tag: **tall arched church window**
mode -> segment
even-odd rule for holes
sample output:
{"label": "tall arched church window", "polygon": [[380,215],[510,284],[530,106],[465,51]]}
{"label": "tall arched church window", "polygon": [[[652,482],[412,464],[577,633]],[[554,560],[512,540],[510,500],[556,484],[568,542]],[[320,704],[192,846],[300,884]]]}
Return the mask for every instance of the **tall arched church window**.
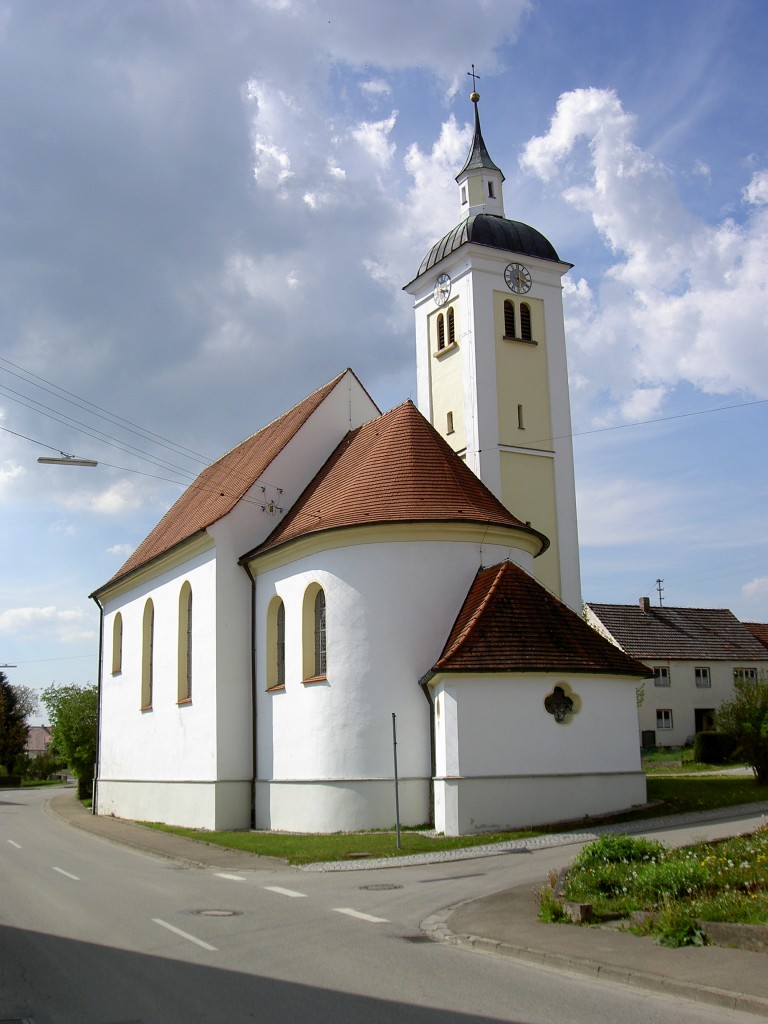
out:
{"label": "tall arched church window", "polygon": [[515,312],[514,303],[510,300],[504,300],[504,332],[506,337],[513,338],[515,337]]}
{"label": "tall arched church window", "polygon": [[531,309],[529,303],[521,303],[520,310],[521,332],[521,338],[528,341],[532,341]]}
{"label": "tall arched church window", "polygon": [[437,318],[437,347],[439,351],[445,348],[445,319],[443,313],[440,313]]}
{"label": "tall arched church window", "polygon": [[121,613],[117,612],[113,620],[112,639],[112,674],[116,675],[121,673],[122,669],[123,628],[123,621]]}
{"label": "tall arched church window", "polygon": [[455,316],[453,307],[450,307],[447,312],[448,330],[448,344],[451,345],[455,344]]}
{"label": "tall arched church window", "polygon": [[286,676],[285,613],[284,601],[276,595],[270,602],[267,612],[267,665],[266,688],[271,689],[284,688]]}
{"label": "tall arched church window", "polygon": [[317,583],[312,583],[305,591],[302,610],[302,643],[303,677],[304,681],[325,680],[327,673],[327,643],[326,598],[323,588]]}
{"label": "tall arched church window", "polygon": [[152,708],[153,694],[153,653],[154,631],[154,606],[152,600],[148,599],[144,607],[142,630],[142,661],[141,684],[141,710],[148,710]]}
{"label": "tall arched church window", "polygon": [[179,598],[178,633],[178,660],[177,699],[179,703],[191,700],[192,694],[192,626],[193,622],[192,613],[192,591],[190,583],[186,580],[181,589]]}
{"label": "tall arched church window", "polygon": [[316,595],[314,607],[314,630],[315,676],[326,675],[327,662],[326,655],[326,602],[324,592],[321,588]]}

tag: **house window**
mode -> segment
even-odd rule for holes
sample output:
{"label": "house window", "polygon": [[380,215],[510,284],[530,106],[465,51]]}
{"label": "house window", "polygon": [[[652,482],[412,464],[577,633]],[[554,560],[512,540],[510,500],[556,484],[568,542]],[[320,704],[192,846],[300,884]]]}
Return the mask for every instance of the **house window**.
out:
{"label": "house window", "polygon": [[319,680],[325,680],[327,671],[327,642],[326,597],[324,591],[319,583],[313,583],[305,590],[302,613],[302,638],[303,678],[305,682]]}
{"label": "house window", "polygon": [[514,303],[509,300],[504,300],[504,329],[505,337],[514,338],[515,336],[515,312]]}
{"label": "house window", "polygon": [[522,340],[532,341],[531,311],[530,306],[526,303],[521,303],[520,310],[521,334]]}
{"label": "house window", "polygon": [[448,345],[455,345],[455,316],[453,307],[450,307],[447,312],[448,330]]}
{"label": "house window", "polygon": [[142,630],[142,662],[141,685],[141,710],[151,710],[153,698],[153,650],[154,628],[154,606],[152,600],[148,599],[144,608]]}
{"label": "house window", "polygon": [[695,667],[694,670],[696,687],[701,688],[707,688],[711,687],[710,671],[709,667]]}
{"label": "house window", "polygon": [[757,683],[757,670],[754,668],[748,668],[741,667],[737,668],[734,668],[733,673],[734,682],[738,682]]}
{"label": "house window", "polygon": [[673,727],[673,717],[671,709],[657,709],[656,714],[656,724],[657,730],[671,730]]}
{"label": "house window", "polygon": [[179,599],[178,631],[177,684],[177,703],[190,701],[192,696],[192,591],[190,583],[186,580],[181,589]]}
{"label": "house window", "polygon": [[112,643],[112,675],[120,674],[122,670],[123,619],[121,613],[117,612],[113,620]]}
{"label": "house window", "polygon": [[445,320],[444,315],[440,313],[437,319],[437,347],[438,351],[445,349]]}
{"label": "house window", "polygon": [[450,435],[450,434],[454,433],[454,419],[452,410],[447,412],[446,434]]}
{"label": "house window", "polygon": [[670,682],[669,668],[665,666],[654,668],[654,685],[657,687],[667,687],[671,685]]}

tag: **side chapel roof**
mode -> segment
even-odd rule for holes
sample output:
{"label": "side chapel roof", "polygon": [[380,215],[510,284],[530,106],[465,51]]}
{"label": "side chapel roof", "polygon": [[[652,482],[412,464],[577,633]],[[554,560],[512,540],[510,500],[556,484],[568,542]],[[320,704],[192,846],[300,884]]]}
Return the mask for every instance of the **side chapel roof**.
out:
{"label": "side chapel roof", "polygon": [[591,610],[619,645],[628,653],[639,658],[693,660],[766,660],[768,652],[744,624],[727,609],[693,608],[665,606],[653,607],[646,598],[636,605],[588,604]]}
{"label": "side chapel roof", "polygon": [[652,673],[647,667],[608,641],[516,564],[505,562],[478,571],[439,658],[430,673],[443,672],[475,673],[479,672],[542,671],[647,677]]}
{"label": "side chapel roof", "polygon": [[165,514],[161,520],[106,585],[113,583],[223,518],[228,514],[266,470],[271,463],[347,373],[352,371],[346,370],[204,469]]}
{"label": "side chapel roof", "polygon": [[409,400],[387,413],[349,432],[275,529],[260,546],[242,557],[242,561],[307,535],[333,529],[391,522],[470,522],[513,528],[537,538],[542,552],[548,545],[547,538],[510,513],[465,464]]}

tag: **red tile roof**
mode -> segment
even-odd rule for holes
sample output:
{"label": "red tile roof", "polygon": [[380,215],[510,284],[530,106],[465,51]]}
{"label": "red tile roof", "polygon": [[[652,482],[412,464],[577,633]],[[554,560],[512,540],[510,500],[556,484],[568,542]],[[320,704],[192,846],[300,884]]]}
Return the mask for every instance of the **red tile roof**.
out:
{"label": "red tile roof", "polygon": [[479,480],[414,406],[412,402],[407,401],[386,414],[349,432],[281,522],[263,544],[243,557],[241,561],[307,535],[329,530],[362,525],[393,522],[471,522],[512,528],[532,534],[540,542],[542,552],[549,542],[544,537],[511,514]]}
{"label": "red tile roof", "polygon": [[228,514],[266,470],[270,464],[349,370],[345,371],[204,469],[194,482],[179,498],[152,531],[105,586],[113,583],[201,531],[207,528]]}
{"label": "red tile roof", "polygon": [[589,607],[608,631],[626,652],[638,658],[656,660],[756,660],[768,658],[768,652],[741,622],[727,609],[692,608],[665,606],[618,605],[589,603]]}
{"label": "red tile roof", "polygon": [[644,678],[652,674],[646,666],[626,654],[595,631],[580,617],[550,593],[520,567],[509,561],[478,571],[441,654],[432,671],[469,673],[486,672],[555,672],[621,675]]}
{"label": "red tile roof", "polygon": [[768,648],[768,623],[744,622],[743,624],[764,647]]}

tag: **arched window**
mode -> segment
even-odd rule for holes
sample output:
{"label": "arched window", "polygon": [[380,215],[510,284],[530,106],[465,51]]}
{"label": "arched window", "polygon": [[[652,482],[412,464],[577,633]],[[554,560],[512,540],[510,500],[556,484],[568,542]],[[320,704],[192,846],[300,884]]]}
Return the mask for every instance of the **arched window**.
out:
{"label": "arched window", "polygon": [[267,675],[266,679],[267,689],[285,688],[285,607],[281,598],[276,596],[270,602],[267,613]]}
{"label": "arched window", "polygon": [[192,588],[186,580],[181,589],[179,598],[178,635],[178,660],[177,701],[180,703],[190,701],[192,696]]}
{"label": "arched window", "polygon": [[327,645],[326,600],[325,594],[319,583],[312,583],[305,592],[302,612],[303,668],[303,681],[312,681],[326,678],[327,670]]}
{"label": "arched window", "polygon": [[444,315],[440,313],[437,319],[437,347],[439,351],[445,348],[445,320]]}
{"label": "arched window", "polygon": [[451,345],[455,344],[455,319],[453,307],[450,307],[447,312],[448,330],[448,344]]}
{"label": "arched window", "polygon": [[148,710],[152,709],[153,691],[153,646],[154,624],[154,606],[152,600],[148,599],[144,607],[142,635],[142,663],[141,686],[141,710]]}
{"label": "arched window", "polygon": [[112,674],[115,675],[122,673],[122,656],[123,634],[123,621],[121,613],[117,612],[113,620],[112,641]]}
{"label": "arched window", "polygon": [[515,312],[514,303],[510,300],[504,300],[504,331],[505,337],[514,338],[515,336]]}
{"label": "arched window", "polygon": [[528,341],[532,341],[531,309],[527,303],[521,303],[520,310],[521,332],[521,338]]}

